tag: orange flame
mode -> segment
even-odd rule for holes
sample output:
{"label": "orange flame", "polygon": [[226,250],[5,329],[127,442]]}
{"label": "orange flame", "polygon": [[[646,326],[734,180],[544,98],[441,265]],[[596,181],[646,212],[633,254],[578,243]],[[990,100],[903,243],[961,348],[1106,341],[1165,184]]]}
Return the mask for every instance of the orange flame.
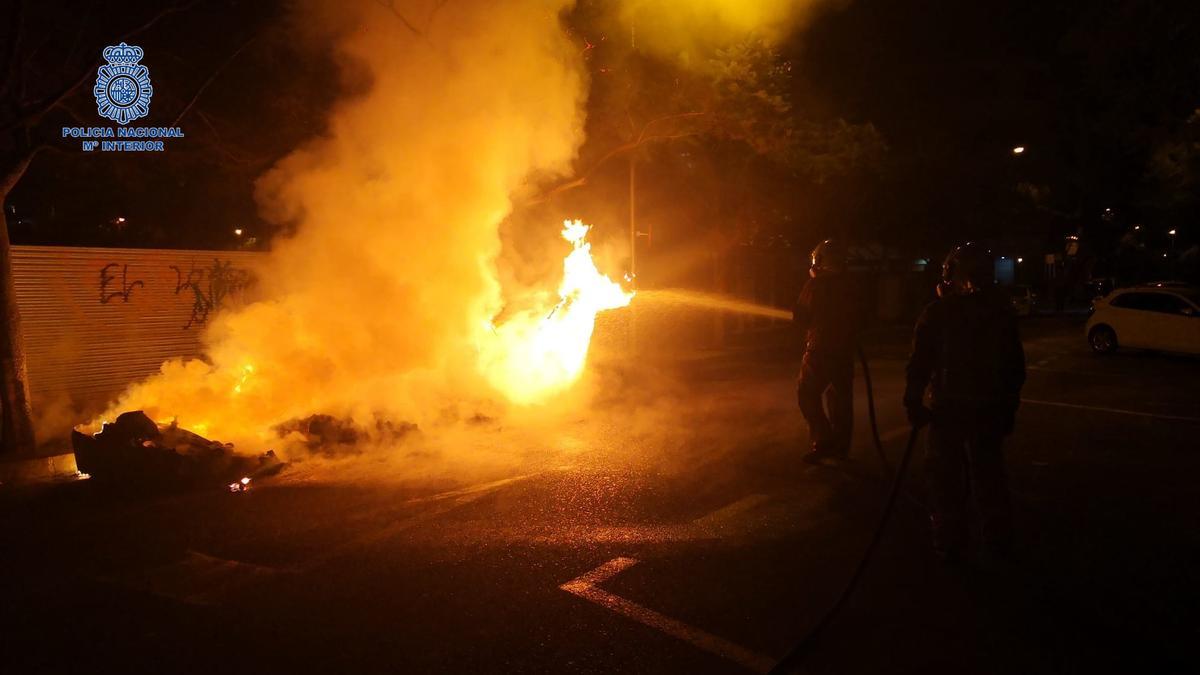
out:
{"label": "orange flame", "polygon": [[591,255],[591,246],[585,239],[591,227],[575,220],[564,221],[563,238],[572,244],[573,249],[563,261],[563,278],[558,291],[560,300],[548,313],[544,308],[520,313],[499,326],[487,323],[488,333],[479,345],[480,367],[487,380],[510,400],[520,404],[537,403],[568,388],[579,379],[584,369],[597,313],[629,305],[634,295],[598,271]]}
{"label": "orange flame", "polygon": [[[557,303],[545,302],[535,308],[516,313],[498,325],[486,320],[474,338],[476,371],[482,378],[509,401],[519,405],[541,404],[571,387],[583,374],[598,312],[627,306],[635,295],[597,270],[586,237],[591,227],[578,220],[565,222],[561,235],[572,247],[564,259]],[[273,425],[323,409],[303,396],[281,400],[277,395],[282,385],[275,370],[252,364],[250,354],[237,354],[232,367],[222,368],[197,360],[164,364],[162,375],[133,387],[111,410],[79,430],[91,433],[102,429],[102,422],[125,410],[143,409],[163,426],[174,424],[203,436],[212,434],[252,451],[272,438]],[[305,383],[319,389],[319,383]]]}

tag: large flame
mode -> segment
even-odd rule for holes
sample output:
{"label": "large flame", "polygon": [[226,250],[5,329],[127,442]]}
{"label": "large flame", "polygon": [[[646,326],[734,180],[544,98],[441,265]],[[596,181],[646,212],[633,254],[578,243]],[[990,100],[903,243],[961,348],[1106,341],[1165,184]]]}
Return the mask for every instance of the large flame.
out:
{"label": "large flame", "polygon": [[489,382],[512,401],[522,404],[536,403],[564,390],[578,380],[584,369],[597,313],[628,305],[634,295],[597,270],[591,255],[591,245],[585,240],[590,227],[579,220],[564,222],[563,238],[572,244],[573,249],[563,261],[563,278],[558,291],[559,301],[552,309],[540,308],[519,314],[498,326],[487,323],[488,335],[480,344],[480,365]]}
{"label": "large flame", "polygon": [[[545,304],[512,315],[498,325],[490,320],[483,322],[483,329],[475,339],[478,369],[487,382],[513,404],[526,405],[544,403],[573,386],[583,375],[598,312],[627,306],[635,295],[598,270],[586,238],[592,227],[579,220],[567,220],[560,235],[573,249],[565,256],[557,303]],[[80,429],[97,433],[110,418],[131,407],[143,407],[162,425],[175,424],[202,435],[212,432],[246,441],[271,442],[273,425],[309,411],[299,408],[285,414],[268,404],[265,416],[255,364],[247,362],[233,368],[216,368],[199,360],[167,362],[163,367],[163,375],[133,388],[115,408]]]}

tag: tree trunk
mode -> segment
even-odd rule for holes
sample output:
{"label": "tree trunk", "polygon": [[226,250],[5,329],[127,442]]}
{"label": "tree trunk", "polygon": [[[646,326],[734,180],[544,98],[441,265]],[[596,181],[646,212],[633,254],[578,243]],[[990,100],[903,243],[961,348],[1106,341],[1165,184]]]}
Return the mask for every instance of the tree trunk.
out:
{"label": "tree trunk", "polygon": [[[33,427],[25,355],[19,309],[17,305],[12,269],[12,260],[6,215],[0,231],[0,317],[2,324],[0,331],[0,454],[10,457],[15,454],[30,455],[35,452],[36,445]],[[4,208],[9,193],[20,179],[33,156],[33,152],[27,152],[12,165],[5,167],[0,188],[0,211]]]}

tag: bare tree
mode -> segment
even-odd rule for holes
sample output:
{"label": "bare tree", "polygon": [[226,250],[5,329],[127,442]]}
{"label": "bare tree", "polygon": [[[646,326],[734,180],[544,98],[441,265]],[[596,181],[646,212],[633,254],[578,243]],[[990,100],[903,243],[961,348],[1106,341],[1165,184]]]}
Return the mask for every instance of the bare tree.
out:
{"label": "bare tree", "polygon": [[[30,29],[36,20],[30,16],[30,4],[23,0],[16,0],[9,5],[7,42],[0,56],[0,138],[0,204],[4,204],[39,153],[54,147],[35,140],[45,135],[46,117],[57,111],[75,117],[66,104],[95,74],[100,60],[72,60],[73,53],[48,72],[33,63],[41,46],[38,42],[45,37]],[[20,313],[15,294],[10,243],[7,226],[0,229],[0,314],[3,318],[3,327],[0,331],[0,453],[32,455],[36,447]],[[201,0],[190,0],[158,9],[141,23],[119,35],[119,40],[130,41],[155,27],[171,16],[185,12],[200,4]],[[175,124],[192,109],[196,101],[220,71],[245,48],[245,42],[207,78],[175,118]],[[87,17],[83,17],[75,34],[75,45],[70,51],[75,52],[80,43]],[[44,25],[45,31],[70,31],[70,26]],[[49,2],[37,7],[45,15]],[[70,16],[68,8],[62,8],[61,15]]]}

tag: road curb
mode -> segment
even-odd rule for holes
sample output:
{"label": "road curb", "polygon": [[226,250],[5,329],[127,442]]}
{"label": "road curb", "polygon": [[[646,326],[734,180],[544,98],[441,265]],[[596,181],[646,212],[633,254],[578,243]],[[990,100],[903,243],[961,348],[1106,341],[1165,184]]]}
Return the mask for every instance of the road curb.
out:
{"label": "road curb", "polygon": [[17,458],[9,460],[0,460],[0,485],[7,486],[37,484],[74,477],[78,472],[74,454],[69,452],[45,457]]}

